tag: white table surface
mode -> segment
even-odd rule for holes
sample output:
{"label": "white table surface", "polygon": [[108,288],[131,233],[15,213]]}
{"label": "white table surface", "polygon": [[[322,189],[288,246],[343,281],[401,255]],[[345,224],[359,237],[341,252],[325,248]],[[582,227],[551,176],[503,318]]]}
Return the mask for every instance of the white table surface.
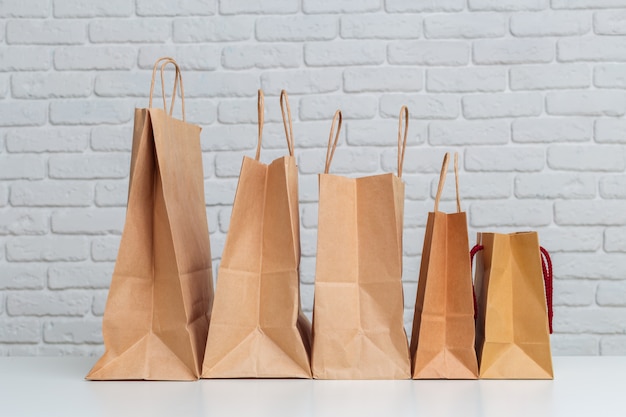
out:
{"label": "white table surface", "polygon": [[96,358],[59,357],[37,358],[0,357],[0,417],[34,416],[148,416],[152,417],[169,416],[193,417],[198,416],[362,416],[452,416],[456,417],[489,416],[503,417],[518,416],[530,417],[553,416],[626,416],[626,357],[554,357],[555,380],[551,381],[326,381],[300,380],[204,380],[197,382],[92,382],[83,379]]}

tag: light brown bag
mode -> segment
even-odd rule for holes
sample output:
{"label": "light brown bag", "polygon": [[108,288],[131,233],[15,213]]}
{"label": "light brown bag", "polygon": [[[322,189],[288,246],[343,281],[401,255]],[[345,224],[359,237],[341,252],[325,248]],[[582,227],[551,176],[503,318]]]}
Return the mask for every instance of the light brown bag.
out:
{"label": "light brown bag", "polygon": [[[330,133],[324,174],[319,174],[319,213],[313,327],[312,369],[315,379],[410,379],[410,363],[407,338],[403,325],[402,236],[404,205],[404,184],[401,179],[408,124],[408,109],[403,107],[400,114],[398,141],[398,176],[390,173],[354,179],[328,174],[341,129],[342,117],[340,110],[335,113]],[[404,117],[404,134],[402,139],[402,121]]]}
{"label": "light brown bag", "polygon": [[268,165],[259,162],[263,125],[263,95],[259,89],[258,113],[259,119],[258,142],[255,159],[244,157],[235,198],[227,237],[221,261],[202,374],[202,378],[232,378],[236,377],[267,378],[289,377],[310,378],[310,324],[300,308],[299,274],[300,250],[298,187],[298,171],[294,154],[294,142],[291,117],[287,95],[283,90],[280,100],[289,155],[275,160]]}
{"label": "light brown bag", "polygon": [[411,342],[412,372],[413,379],[476,379],[478,374],[477,360],[474,346],[475,338],[473,296],[466,213],[461,211],[458,182],[458,155],[455,154],[454,165],[456,192],[457,213],[448,214],[438,211],[439,204],[448,168],[449,154],[445,153],[435,201],[434,211],[428,214],[418,285]]}
{"label": "light brown bag", "polygon": [[550,341],[552,310],[552,265],[547,251],[539,246],[539,240],[536,232],[526,232],[509,234],[491,233],[478,233],[478,244],[472,252],[478,252],[475,280],[478,302],[477,339],[476,345],[480,366],[480,378],[491,379],[553,379],[553,374]]}
{"label": "light brown bag", "polygon": [[[200,135],[201,127],[185,122],[183,85],[179,67],[172,58],[161,58],[155,64],[153,72],[149,108],[137,108],[135,114],[128,202],[125,224],[104,314],[103,333],[106,351],[86,377],[92,380],[143,379],[148,380],[197,380],[200,373],[209,321],[209,313],[213,295],[210,246],[206,216]],[[171,108],[168,115],[164,96],[164,110],[152,107],[152,98],[157,67],[161,61],[161,79],[163,88],[163,68],[170,63],[175,66],[176,72]],[[183,121],[171,117],[178,83],[180,87]]]}

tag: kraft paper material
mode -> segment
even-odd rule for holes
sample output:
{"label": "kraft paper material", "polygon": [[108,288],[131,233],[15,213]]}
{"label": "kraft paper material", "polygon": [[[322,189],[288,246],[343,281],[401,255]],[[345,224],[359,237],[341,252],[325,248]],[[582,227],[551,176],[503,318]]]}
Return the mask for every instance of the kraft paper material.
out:
{"label": "kraft paper material", "polygon": [[[323,379],[410,379],[410,363],[407,338],[403,325],[402,238],[404,199],[404,184],[401,179],[409,111],[403,106],[400,116],[398,139],[398,176],[390,173],[355,179],[328,174],[341,127],[341,112],[337,110],[332,124],[327,153],[325,173],[319,175],[319,212],[313,328],[312,369],[314,378]],[[404,139],[401,141],[401,129],[404,116]],[[335,126],[336,134],[332,143]]]}
{"label": "kraft paper material", "polygon": [[438,211],[438,207],[448,168],[449,154],[445,154],[434,209],[428,216],[423,248],[410,348],[412,360],[412,378],[417,379],[476,379],[478,375],[477,359],[474,346],[475,340],[473,294],[466,213],[461,211],[458,183],[458,155],[455,154],[454,166],[457,202],[457,213],[448,214]]}
{"label": "kraft paper material", "polygon": [[480,378],[489,379],[553,379],[553,373],[545,290],[542,272],[542,264],[538,235],[535,231],[509,234],[491,233],[478,233],[478,244],[483,246],[483,250],[478,253],[475,279],[478,303],[477,338],[476,343],[480,365]]}
{"label": "kraft paper material", "polygon": [[[184,92],[180,70],[172,58],[161,58],[154,65],[149,108],[137,108],[135,112],[128,204],[125,224],[107,301],[103,321],[103,337],[106,351],[86,377],[91,380],[198,380],[200,374],[209,322],[209,315],[213,295],[210,244],[205,207],[203,172],[200,142],[201,127],[184,122]],[[183,121],[173,118],[171,107],[168,115],[164,96],[164,110],[152,107],[152,95],[157,67],[161,61],[161,79],[163,87],[163,68],[172,63],[176,69],[172,108],[179,83],[183,104]]]}
{"label": "kraft paper material", "polygon": [[294,154],[294,142],[291,117],[287,95],[283,90],[280,100],[289,154],[272,162],[268,165],[259,162],[263,124],[263,94],[259,89],[259,132],[256,159],[244,157],[229,227],[218,275],[216,294],[206,348],[202,378],[311,378],[310,360],[311,326],[301,309],[299,284],[300,244],[298,190],[298,171]]}

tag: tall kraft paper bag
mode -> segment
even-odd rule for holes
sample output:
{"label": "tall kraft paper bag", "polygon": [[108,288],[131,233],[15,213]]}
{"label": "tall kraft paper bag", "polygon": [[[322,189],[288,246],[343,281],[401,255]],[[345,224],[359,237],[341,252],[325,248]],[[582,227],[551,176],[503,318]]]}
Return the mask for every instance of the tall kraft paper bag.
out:
{"label": "tall kraft paper bag", "polygon": [[[404,184],[401,179],[408,124],[408,109],[403,107],[400,114],[398,141],[398,176],[391,173],[354,179],[328,174],[340,131],[342,119],[341,111],[337,111],[333,120],[328,146],[325,170],[319,177],[319,215],[313,323],[312,369],[314,377],[320,379],[410,379],[410,362],[407,337],[403,325],[402,249],[404,201]],[[401,132],[404,118],[404,138]],[[335,126],[336,133],[332,142]]]}
{"label": "tall kraft paper bag", "polygon": [[[183,85],[179,67],[172,58],[162,58],[154,65],[149,108],[137,108],[135,114],[128,202],[126,220],[104,314],[103,333],[106,351],[86,377],[91,380],[197,380],[200,374],[209,322],[209,314],[213,295],[210,246],[206,216],[200,135],[201,127],[185,122]],[[172,117],[172,112],[151,107],[155,76],[158,64],[164,61],[161,67],[161,79],[163,87],[163,67],[172,63],[176,70],[172,108],[176,94],[176,86],[180,85],[183,121]]]}
{"label": "tall kraft paper bag", "polygon": [[538,235],[535,231],[509,234],[493,233],[478,233],[477,258],[475,283],[478,303],[477,336],[476,343],[480,366],[480,378],[489,379],[553,379],[553,373],[550,340],[552,311],[551,304],[552,295],[551,290],[552,268],[549,255],[539,244]]}
{"label": "tall kraft paper bag", "polygon": [[461,211],[458,182],[458,153],[454,159],[457,212],[449,214],[438,211],[439,204],[449,163],[449,154],[445,153],[435,201],[434,211],[428,214],[419,278],[411,341],[412,375],[413,379],[476,379],[478,375],[477,359],[474,346],[475,339],[473,294],[466,213]]}
{"label": "tall kraft paper bag", "polygon": [[310,378],[310,324],[301,311],[299,283],[300,244],[298,190],[298,170],[294,153],[294,138],[287,94],[283,90],[280,100],[287,141],[288,155],[275,160],[268,165],[259,162],[263,125],[263,93],[259,90],[258,112],[259,118],[258,144],[255,158],[244,157],[217,281],[216,295],[208,337],[202,375],[203,378]]}

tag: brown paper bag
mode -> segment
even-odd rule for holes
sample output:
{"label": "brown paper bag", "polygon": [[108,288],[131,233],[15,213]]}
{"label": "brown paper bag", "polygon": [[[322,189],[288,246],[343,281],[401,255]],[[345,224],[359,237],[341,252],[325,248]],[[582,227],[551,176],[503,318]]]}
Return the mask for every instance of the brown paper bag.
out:
{"label": "brown paper bag", "polygon": [[[400,126],[398,136],[398,176],[390,173],[354,179],[328,174],[341,127],[342,119],[341,112],[337,111],[333,120],[328,146],[325,171],[319,177],[319,213],[313,327],[312,369],[314,377],[320,379],[410,379],[410,364],[407,339],[403,325],[402,236],[404,205],[404,184],[401,179],[408,124],[408,109],[403,107],[400,114]],[[402,117],[404,121],[404,139],[401,140]],[[335,126],[336,133],[332,142]]]}
{"label": "brown paper bag", "polygon": [[413,379],[476,379],[478,374],[477,360],[474,346],[475,338],[473,296],[466,213],[461,211],[458,183],[458,155],[455,154],[454,167],[456,187],[457,213],[449,214],[437,211],[448,169],[449,153],[445,154],[441,171],[434,209],[428,216],[423,248],[411,342],[412,372]]}
{"label": "brown paper bag", "polygon": [[553,374],[550,341],[552,309],[552,267],[548,253],[539,244],[537,232],[526,232],[509,234],[491,233],[478,233],[478,244],[476,249],[484,249],[478,253],[475,279],[478,305],[477,336],[476,343],[480,366],[480,378],[491,379],[553,379]]}
{"label": "brown paper bag", "polygon": [[259,162],[263,124],[263,95],[259,89],[259,135],[255,159],[244,157],[218,276],[215,300],[206,348],[202,378],[250,377],[255,378],[289,377],[310,378],[310,324],[301,311],[299,283],[300,244],[298,190],[298,171],[294,154],[294,140],[287,94],[283,91],[280,99],[289,155],[275,160],[268,165]]}
{"label": "brown paper bag", "polygon": [[[161,58],[154,66],[149,109],[135,109],[135,115],[128,203],[126,219],[103,319],[103,334],[106,351],[86,377],[91,380],[132,379],[159,380],[197,380],[200,373],[209,322],[209,313],[213,295],[210,246],[205,207],[200,131],[200,127],[185,122],[183,83],[178,66],[172,58]],[[182,121],[172,117],[172,109],[167,113],[163,97],[164,110],[152,107],[152,96],[157,65],[165,60],[161,68],[161,78],[163,87],[163,67],[170,63],[174,64],[176,71],[172,108],[179,83],[183,102]]]}

